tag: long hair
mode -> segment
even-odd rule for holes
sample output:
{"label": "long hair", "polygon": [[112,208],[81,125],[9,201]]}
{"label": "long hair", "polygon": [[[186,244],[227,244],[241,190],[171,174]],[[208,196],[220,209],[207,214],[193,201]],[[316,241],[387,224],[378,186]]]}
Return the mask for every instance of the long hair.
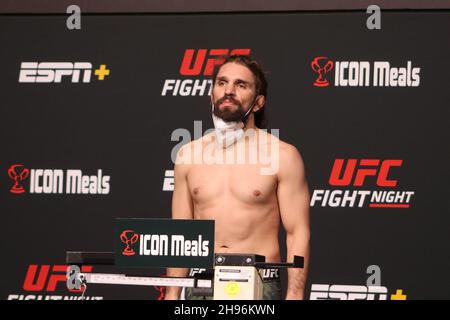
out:
{"label": "long hair", "polygon": [[[267,94],[268,84],[263,70],[257,61],[253,58],[249,56],[243,55],[232,55],[224,57],[223,63],[215,67],[212,78],[213,85],[215,85],[216,78],[222,66],[226,64],[231,62],[240,64],[246,67],[251,71],[254,76],[255,80],[256,93],[255,97],[262,94],[267,101]],[[255,126],[261,129],[267,128],[268,120],[265,111],[266,107],[265,105],[257,111],[253,113],[254,116]]]}

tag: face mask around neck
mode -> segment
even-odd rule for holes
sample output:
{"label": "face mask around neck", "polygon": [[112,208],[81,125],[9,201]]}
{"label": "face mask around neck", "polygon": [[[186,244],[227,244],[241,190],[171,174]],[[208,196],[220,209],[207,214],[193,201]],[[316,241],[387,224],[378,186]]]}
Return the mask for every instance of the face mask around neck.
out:
{"label": "face mask around neck", "polygon": [[241,139],[244,134],[243,128],[245,127],[244,121],[253,108],[256,101],[256,97],[251,106],[244,116],[241,121],[225,121],[219,117],[214,114],[214,103],[212,103],[212,117],[215,129],[216,139],[218,147],[227,148],[236,142]]}

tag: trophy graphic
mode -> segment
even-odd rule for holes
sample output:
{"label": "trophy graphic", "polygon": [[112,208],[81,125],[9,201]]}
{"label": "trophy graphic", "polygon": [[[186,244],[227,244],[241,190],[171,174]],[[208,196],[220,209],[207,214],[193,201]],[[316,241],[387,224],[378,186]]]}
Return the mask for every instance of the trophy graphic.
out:
{"label": "trophy graphic", "polygon": [[[29,174],[29,169],[25,168],[22,164],[16,164],[11,166],[8,170],[8,175],[13,181],[14,179],[14,184],[9,191],[16,194],[20,194],[25,192],[25,189],[20,184],[20,182],[27,178]],[[21,173],[17,173],[16,168],[24,168],[19,172]]]}
{"label": "trophy graphic", "polygon": [[134,250],[131,248],[131,244],[132,245],[138,241],[139,236],[132,230],[126,230],[121,233],[120,238],[122,243],[126,244],[126,248],[123,250],[122,254],[126,256],[132,256],[136,254]]}
{"label": "trophy graphic", "polygon": [[319,74],[318,78],[314,81],[314,86],[321,87],[325,87],[329,86],[329,82],[326,80],[324,76],[333,68],[334,64],[331,60],[326,57],[317,57],[311,62],[311,66],[313,70],[313,71]]}

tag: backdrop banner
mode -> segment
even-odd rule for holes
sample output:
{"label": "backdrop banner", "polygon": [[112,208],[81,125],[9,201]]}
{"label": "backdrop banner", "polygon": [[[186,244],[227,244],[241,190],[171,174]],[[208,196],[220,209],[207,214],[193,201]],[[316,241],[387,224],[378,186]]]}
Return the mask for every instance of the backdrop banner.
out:
{"label": "backdrop banner", "polygon": [[[448,167],[449,115],[450,11],[383,11],[381,30],[368,30],[366,12],[198,14],[82,15],[82,30],[69,30],[66,26],[67,15],[0,15],[0,140],[2,148],[0,163],[1,260],[0,299],[79,299],[82,293],[66,289],[65,251],[114,251],[116,218],[171,218],[174,157],[180,147],[213,127],[210,102],[211,74],[221,55],[235,53],[250,54],[260,62],[267,74],[269,85],[266,108],[271,132],[278,131],[280,139],[297,147],[304,160],[311,197],[311,253],[309,274],[305,298],[310,299],[450,299],[450,254]],[[93,286],[86,293],[87,299],[160,299],[163,291],[160,287]],[[165,275],[165,269],[131,269],[84,265],[83,271],[143,274],[150,276]],[[280,231],[282,261],[286,259],[285,232]],[[284,270],[281,278],[286,291],[287,276]]]}

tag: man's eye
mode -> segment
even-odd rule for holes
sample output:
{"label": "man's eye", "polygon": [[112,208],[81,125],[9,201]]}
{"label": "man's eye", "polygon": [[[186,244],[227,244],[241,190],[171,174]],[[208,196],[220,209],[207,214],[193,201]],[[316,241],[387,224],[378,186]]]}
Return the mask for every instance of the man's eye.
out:
{"label": "man's eye", "polygon": [[240,88],[245,89],[246,87],[246,85],[242,83],[238,85]]}
{"label": "man's eye", "polygon": [[223,81],[219,81],[218,84],[220,86],[222,86],[226,83]]}

